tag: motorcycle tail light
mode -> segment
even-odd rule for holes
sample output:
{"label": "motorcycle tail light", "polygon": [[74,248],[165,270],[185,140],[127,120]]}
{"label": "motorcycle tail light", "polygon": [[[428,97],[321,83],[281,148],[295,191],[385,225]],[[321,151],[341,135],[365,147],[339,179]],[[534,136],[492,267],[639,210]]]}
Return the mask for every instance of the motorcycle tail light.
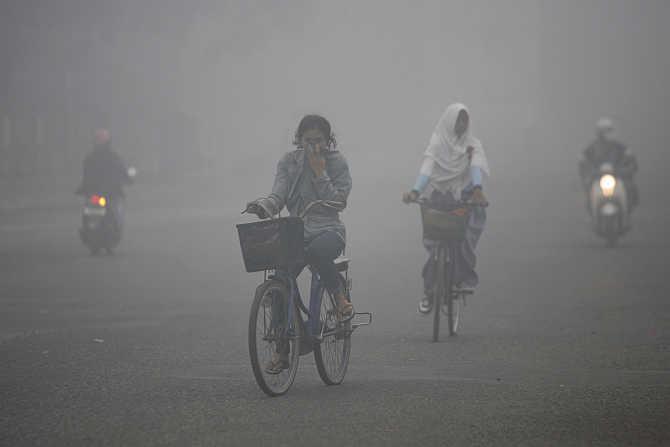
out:
{"label": "motorcycle tail light", "polygon": [[90,203],[98,206],[105,207],[107,202],[106,198],[104,196],[92,195],[90,198]]}

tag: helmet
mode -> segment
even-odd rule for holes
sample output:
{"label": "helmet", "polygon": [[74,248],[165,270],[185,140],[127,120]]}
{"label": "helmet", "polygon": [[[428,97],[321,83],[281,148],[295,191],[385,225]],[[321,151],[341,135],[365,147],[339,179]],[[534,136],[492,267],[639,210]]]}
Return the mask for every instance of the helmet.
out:
{"label": "helmet", "polygon": [[95,131],[95,135],[94,139],[95,145],[104,145],[110,142],[111,138],[109,131],[106,129],[98,129]]}
{"label": "helmet", "polygon": [[608,118],[604,117],[599,119],[596,125],[597,131],[600,133],[602,133],[610,131],[614,129],[614,126],[612,120]]}

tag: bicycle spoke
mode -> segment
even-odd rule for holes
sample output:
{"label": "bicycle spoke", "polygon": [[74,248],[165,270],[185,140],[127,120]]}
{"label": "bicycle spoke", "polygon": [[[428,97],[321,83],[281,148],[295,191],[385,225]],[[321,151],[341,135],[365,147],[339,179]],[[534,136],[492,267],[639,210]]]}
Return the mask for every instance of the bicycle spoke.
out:
{"label": "bicycle spoke", "polygon": [[350,350],[350,334],[346,333],[346,328],[349,323],[342,323],[338,320],[337,315],[335,301],[330,294],[324,294],[320,312],[320,320],[323,327],[323,337],[320,343],[315,350],[315,358],[320,376],[325,383],[330,385],[339,383],[343,380],[348,364],[348,358]]}
{"label": "bicycle spoke", "polygon": [[[276,280],[268,280],[259,290],[252,306],[252,313],[250,323],[253,336],[250,331],[250,352],[254,374],[261,388],[269,395],[277,395],[285,393],[292,384],[297,368],[299,336],[288,336],[288,328],[294,327],[292,323],[286,320],[287,313],[286,309],[288,293],[287,288],[280,282]],[[279,354],[284,354],[280,357],[289,363],[286,367],[274,373],[265,370],[278,358]]]}

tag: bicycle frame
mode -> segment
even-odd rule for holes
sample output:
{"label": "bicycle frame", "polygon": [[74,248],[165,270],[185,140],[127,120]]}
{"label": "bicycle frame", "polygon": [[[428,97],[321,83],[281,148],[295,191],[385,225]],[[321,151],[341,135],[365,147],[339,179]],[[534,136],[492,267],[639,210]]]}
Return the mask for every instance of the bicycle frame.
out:
{"label": "bicycle frame", "polygon": [[[307,327],[309,336],[313,336],[317,332],[320,313],[321,301],[323,286],[319,276],[310,265],[296,265],[288,268],[276,268],[273,275],[269,275],[266,269],[264,273],[264,281],[271,277],[274,277],[282,281],[289,286],[289,296],[288,309],[286,313],[287,321],[292,321],[292,313],[297,309],[302,310],[308,317],[309,324]],[[309,308],[306,307],[302,299],[297,282],[297,278],[306,266],[309,267],[312,274],[310,285],[310,297]],[[299,217],[303,218],[313,206],[320,205],[340,211],[344,208],[345,203],[325,200],[317,200],[308,204],[302,212]],[[344,278],[346,287],[349,287],[348,271],[345,269]],[[249,204],[242,214],[249,212],[250,210]],[[264,208],[265,212],[272,218],[271,212]],[[273,312],[273,318],[272,325],[277,323],[274,319],[275,312]],[[299,314],[301,322],[306,323]]]}
{"label": "bicycle frame", "polygon": [[[324,334],[318,334],[319,315],[321,304],[323,285],[319,276],[314,270],[310,268],[311,274],[309,307],[305,306],[298,286],[297,279],[304,267],[294,269],[295,271],[280,269],[276,270],[274,275],[271,275],[287,284],[289,289],[289,296],[286,314],[287,321],[293,321],[293,312],[298,312],[303,325],[307,330],[306,335],[313,337]],[[299,312],[301,311],[306,314],[308,318],[307,323]],[[276,315],[283,315],[280,311]],[[272,322],[276,324],[281,322]],[[273,319],[275,313],[273,311]]]}
{"label": "bicycle frame", "polygon": [[[430,247],[430,254],[436,263],[436,265],[439,264],[439,258],[442,253],[444,253],[445,259],[444,265],[445,269],[451,265],[455,258],[453,253],[455,248],[452,242],[442,241],[433,241],[436,243]],[[442,278],[446,274],[446,270],[440,273]]]}
{"label": "bicycle frame", "polygon": [[[450,286],[453,287],[455,268],[456,257],[455,252],[457,249],[454,242],[445,243],[443,242],[438,246],[438,250],[442,251],[444,254],[444,267],[445,271],[441,273],[445,279],[448,273],[451,282]],[[439,251],[438,254],[439,257]]]}

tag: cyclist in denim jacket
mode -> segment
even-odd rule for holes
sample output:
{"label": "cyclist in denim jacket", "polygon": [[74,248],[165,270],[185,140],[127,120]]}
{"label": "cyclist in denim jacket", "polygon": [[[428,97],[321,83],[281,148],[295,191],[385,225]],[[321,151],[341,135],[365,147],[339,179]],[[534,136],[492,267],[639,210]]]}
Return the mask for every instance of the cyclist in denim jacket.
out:
{"label": "cyclist in denim jacket", "polygon": [[351,177],[346,159],[336,148],[337,144],[329,122],[324,117],[317,115],[306,115],[301,121],[295,134],[294,144],[297,150],[286,153],[279,161],[272,191],[268,197],[256,200],[248,205],[249,210],[263,219],[278,214],[285,206],[291,216],[301,216],[304,221],[305,251],[306,261],[316,269],[328,290],[336,299],[338,313],[344,318],[353,315],[353,306],[346,297],[333,261],[344,251],[346,236],[345,227],[338,215],[345,208],[352,185]]}

